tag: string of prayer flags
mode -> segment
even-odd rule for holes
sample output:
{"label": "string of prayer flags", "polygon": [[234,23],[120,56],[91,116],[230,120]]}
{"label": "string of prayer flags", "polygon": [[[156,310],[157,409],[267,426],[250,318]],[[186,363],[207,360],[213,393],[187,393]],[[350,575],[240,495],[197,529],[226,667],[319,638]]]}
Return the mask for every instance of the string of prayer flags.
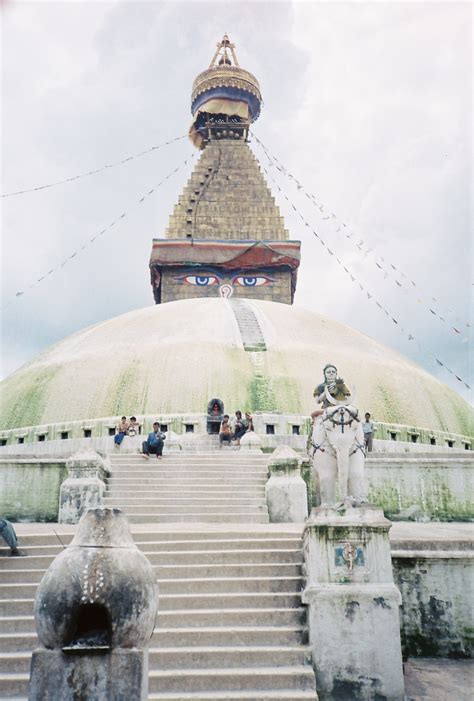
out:
{"label": "string of prayer flags", "polygon": [[[339,257],[335,255],[318,232],[313,229],[300,211],[295,209],[304,226],[309,228],[313,234],[329,255],[335,258],[338,264],[350,278],[352,282],[357,284],[361,291],[365,293],[369,301],[373,301],[378,308],[397,326],[401,333],[407,337],[409,341],[415,341],[421,353],[433,360],[433,359],[442,367],[457,378],[468,390],[471,387],[461,378],[457,375],[443,362],[438,359],[429,351],[422,346],[412,333],[407,332],[396,317],[391,314],[380,301],[378,301],[375,297],[355,275],[351,271],[347,266],[343,264]],[[280,187],[273,178],[265,167],[262,166],[264,173],[280,191],[289,204],[293,205],[286,194],[282,192]]]}
{"label": "string of prayer flags", "polygon": [[[79,253],[87,248],[108,231],[114,227],[117,222],[125,218],[131,210],[123,212],[107,226],[92,237],[80,247],[64,259],[55,267],[51,269],[45,274],[39,277],[30,284],[26,289],[16,292],[14,297],[1,308],[2,312],[13,303],[15,299],[21,297],[27,292],[42,282],[45,278],[64,267],[68,262],[76,257]],[[195,153],[191,153],[180,165],[170,172],[156,185],[138,200],[135,206],[138,206],[161,186],[173,175],[187,165],[187,163],[195,157]]]}
{"label": "string of prayer flags", "polygon": [[[275,165],[278,171],[297,184],[298,189],[302,189],[307,198],[312,201],[319,211],[323,214],[322,220],[326,221],[332,218],[346,229],[348,229],[348,225],[339,219],[335,213],[330,210],[323,204],[319,204],[316,200],[315,195],[306,191],[304,187],[280,162],[274,155],[270,153],[261,140],[252,132],[253,136],[262,149],[271,166]],[[387,270],[385,266],[386,262],[382,255],[377,255],[378,259],[374,261],[377,268],[384,273],[384,280],[390,275],[392,277],[392,271],[408,282],[414,288],[420,293],[417,284],[402,271],[393,263],[387,262],[387,266],[392,269]],[[352,241],[359,251],[363,253],[365,258],[370,253],[374,253],[374,249],[370,246],[362,239]],[[438,312],[431,307],[429,303],[419,296],[417,302],[427,307],[433,316],[435,316],[441,323],[447,324],[446,319]],[[459,319],[452,308],[446,308],[446,313],[452,314],[456,323],[462,323],[466,328],[470,328],[470,324]],[[398,288],[411,289],[403,284],[400,279],[392,278],[394,282]],[[349,231],[343,234],[347,240],[352,240],[355,234]],[[431,295],[430,300],[436,304],[440,304],[436,298]],[[341,231],[340,227],[336,226],[336,231]],[[453,332],[453,326],[449,329]]]}
{"label": "string of prayer flags", "polygon": [[112,163],[104,165],[98,168],[57,181],[51,183],[45,184],[27,189],[20,190],[0,195],[1,198],[5,198],[25,194],[50,188],[60,185],[68,183],[100,173],[107,169],[113,168],[139,158],[163,147],[187,137],[188,135],[186,134],[169,140],[161,144],[155,145],[147,149]]}

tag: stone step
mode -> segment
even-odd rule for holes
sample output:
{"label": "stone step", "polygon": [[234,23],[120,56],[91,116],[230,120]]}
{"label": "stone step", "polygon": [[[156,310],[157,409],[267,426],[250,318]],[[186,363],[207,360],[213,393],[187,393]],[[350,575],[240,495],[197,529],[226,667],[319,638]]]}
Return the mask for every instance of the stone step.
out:
{"label": "stone step", "polygon": [[[225,502],[203,503],[193,504],[193,508],[187,508],[178,504],[168,503],[154,505],[139,501],[138,503],[132,504],[123,504],[123,511],[127,514],[131,514],[136,513],[137,509],[143,510],[149,508],[150,512],[167,514],[175,512],[177,513],[210,514],[221,514],[225,517],[229,512],[234,514],[257,513],[261,511],[266,511],[267,505],[262,499],[260,504],[245,504],[247,503],[225,505]],[[113,505],[121,508],[117,503]]]}
{"label": "stone step", "polygon": [[[10,610],[8,616],[0,616],[0,631],[5,634],[20,633],[28,633],[33,634],[35,631],[34,615],[15,615],[15,612]],[[33,601],[27,613],[32,614],[33,608]]]}
{"label": "stone step", "polygon": [[[194,578],[194,579],[224,577],[228,578],[275,577],[294,577],[301,576],[301,563],[239,563],[235,564],[223,563],[215,563],[213,564],[175,564],[157,565],[153,567],[158,581]],[[4,584],[21,581],[25,583],[40,581],[46,569],[3,570],[0,574],[0,582]]]}
{"label": "stone step", "polygon": [[112,470],[121,469],[124,467],[145,469],[147,464],[155,464],[167,469],[204,469],[211,470],[215,469],[232,471],[240,467],[254,469],[266,469],[269,457],[262,454],[260,459],[253,459],[246,453],[244,457],[242,453],[226,453],[225,457],[220,457],[224,455],[220,450],[213,452],[211,457],[203,459],[196,454],[188,453],[186,457],[179,454],[168,453],[163,455],[161,460],[157,459],[156,455],[150,454],[148,459],[142,454],[130,454],[124,455],[124,459],[120,460],[111,458],[110,462]]}
{"label": "stone step", "polygon": [[[16,651],[14,652],[0,652],[0,690],[1,688],[1,676],[6,673],[17,674],[29,674],[31,658],[31,651],[25,652]],[[4,698],[1,695],[0,698]]]}
{"label": "stone step", "polygon": [[21,652],[32,651],[39,644],[35,631],[34,633],[30,631],[31,632],[15,633],[8,633],[0,632],[0,653],[9,652],[13,653],[18,651]]}
{"label": "stone step", "polygon": [[[295,592],[301,590],[301,577],[262,577],[197,578],[157,580],[160,588],[160,594],[191,594],[244,593]],[[28,598],[34,597],[36,588],[43,575],[43,571],[36,571],[36,576],[30,574],[27,584],[23,579],[6,583],[0,583],[0,599],[10,599],[15,597]]]}
{"label": "stone step", "polygon": [[[297,625],[289,626],[222,626],[211,627],[190,627],[162,628],[156,627],[151,639],[151,645],[161,647],[180,647],[189,648],[199,646],[218,646],[233,645],[237,646],[258,645],[269,645],[280,646],[301,644],[306,635],[305,628]],[[30,630],[23,632],[1,632],[0,637],[0,652],[6,652],[25,651],[30,650],[39,645],[35,631]]]}
{"label": "stone step", "polygon": [[[149,647],[149,669],[156,669],[209,668],[220,666],[229,668],[234,667],[253,667],[301,665],[308,664],[311,658],[311,652],[309,647],[304,645],[286,646],[268,646],[260,645],[254,646],[249,645],[245,647],[228,645],[218,647],[201,645],[187,649],[180,647]],[[29,673],[31,658],[31,652],[0,653],[0,673]]]}
{"label": "stone step", "polygon": [[[170,550],[155,551],[150,549],[140,548],[152,565],[178,565],[233,564],[249,564],[254,563],[263,564],[284,562],[286,564],[302,562],[302,550],[285,550],[281,549],[271,550],[259,550],[255,549],[245,550],[184,550],[180,551]],[[6,558],[2,565],[2,571],[17,570],[46,569],[54,559],[54,554],[48,555],[30,555],[20,560],[16,558]]]}
{"label": "stone step", "polygon": [[[227,691],[178,692],[148,693],[148,701],[270,701],[319,701],[315,690],[297,690],[291,689],[272,690],[262,689],[258,690],[252,689],[248,691]],[[0,699],[12,701],[27,701],[29,674],[0,674]]]}
{"label": "stone step", "polygon": [[157,477],[168,480],[177,479],[185,480],[195,478],[213,480],[217,479],[226,480],[226,478],[259,477],[263,477],[267,478],[267,467],[258,468],[248,467],[236,469],[229,469],[217,468],[212,470],[198,467],[192,470],[188,468],[173,468],[162,466],[161,462],[151,458],[147,461],[140,464],[140,468],[135,469],[128,467],[119,470],[114,468],[112,475],[108,479],[109,481],[114,479],[127,477],[133,479],[137,482],[143,478],[148,478]]}
{"label": "stone step", "polygon": [[[266,474],[261,476],[240,476],[224,475],[220,478],[212,477],[207,478],[197,477],[188,477],[180,478],[174,475],[167,478],[157,476],[155,477],[141,478],[139,487],[152,486],[158,489],[166,489],[171,492],[183,489],[193,490],[197,487],[209,491],[252,489],[256,487],[263,488],[268,480]],[[134,476],[126,477],[119,477],[115,476],[106,480],[107,487],[124,489],[135,488],[137,484],[137,480]]]}
{"label": "stone step", "polygon": [[226,514],[220,513],[203,514],[199,513],[190,514],[182,513],[164,515],[155,513],[146,513],[141,515],[129,514],[129,521],[131,524],[136,523],[154,523],[158,524],[171,523],[222,523],[224,516],[227,523],[269,523],[269,519],[268,514],[235,514],[231,512]]}
{"label": "stone step", "polygon": [[[265,611],[270,610],[301,610],[301,592],[247,593],[181,594],[164,594],[160,591],[159,602],[159,614],[166,612],[172,613],[186,611],[191,616],[196,612],[203,613],[221,611],[224,619],[227,611],[243,612],[254,609]],[[33,613],[35,586],[33,590],[28,591],[32,594],[30,598],[0,598],[0,616],[7,616],[12,615],[27,616]]]}
{"label": "stone step", "polygon": [[293,665],[304,665],[310,663],[311,657],[310,647],[302,645],[286,645],[282,646],[274,645],[267,646],[259,643],[258,645],[235,646],[228,644],[217,647],[202,645],[186,649],[170,647],[149,648],[149,663],[150,669],[167,669],[200,668],[204,669],[218,666],[226,668],[239,667],[251,668],[260,667],[283,667]]}
{"label": "stone step", "polygon": [[[157,504],[138,501],[127,504],[120,503],[120,507],[127,515],[140,514],[144,512],[167,515],[174,514],[187,516],[196,515],[220,515],[224,518],[229,512],[236,515],[241,514],[258,514],[267,512],[266,503],[244,503],[226,504],[225,502],[209,503],[196,503],[188,506],[177,503],[159,503]],[[118,504],[106,500],[106,505],[111,506],[118,506]]]}
{"label": "stone step", "polygon": [[29,673],[15,673],[9,672],[0,674],[0,698],[2,701],[15,699],[17,701],[20,699],[27,701],[29,684]]}
{"label": "stone step", "polygon": [[[161,543],[165,541],[171,542],[190,543],[199,542],[213,544],[225,541],[246,547],[246,543],[263,542],[281,543],[284,548],[288,542],[301,543],[301,535],[291,528],[286,531],[282,528],[287,524],[270,525],[262,529],[256,528],[251,523],[246,530],[242,525],[233,530],[225,528],[226,524],[221,524],[220,529],[212,526],[202,528],[178,530],[169,529],[157,530],[153,528],[146,530],[132,528],[134,542],[139,546],[143,543],[152,542]],[[72,526],[68,527],[68,531],[57,533],[53,532],[57,526],[53,523],[43,533],[37,534],[26,533],[21,536],[21,546],[34,546],[43,547],[49,545],[61,546],[58,535],[64,545],[68,545],[73,537],[76,527]]]}
{"label": "stone step", "polygon": [[[281,690],[253,690],[247,691],[205,692],[153,693],[148,695],[148,701],[318,701],[318,697],[315,690],[293,690],[283,689]],[[26,698],[20,701],[27,701]]]}
{"label": "stone step", "polygon": [[[169,543],[172,547],[185,546],[189,543],[189,550],[196,545],[201,548],[204,544],[206,548],[220,547],[223,542],[226,548],[231,547],[264,547],[267,543],[272,548],[281,547],[285,548],[291,543],[297,544],[301,547],[301,536],[293,531],[285,532],[271,526],[259,531],[251,523],[247,529],[239,525],[236,530],[218,530],[213,527],[202,529],[196,528],[190,529],[186,528],[186,532],[182,532],[172,529],[164,530],[132,531],[135,543],[141,548],[146,543],[162,544]],[[26,550],[30,547],[38,547],[42,548],[48,546],[62,547],[57,535],[48,531],[40,535],[25,534],[21,536],[21,548]],[[71,533],[59,533],[62,543],[67,546],[72,539],[75,526],[71,526]],[[18,562],[23,562],[23,558],[14,559]],[[51,531],[55,528],[55,524],[51,524]],[[274,532],[267,530],[273,528]]]}
{"label": "stone step", "polygon": [[305,628],[301,626],[272,626],[233,626],[179,628],[155,628],[152,638],[152,645],[160,647],[178,647],[189,648],[197,646],[216,646],[235,645],[239,646],[256,645],[271,645],[280,646],[301,644],[306,634]]}
{"label": "stone step", "polygon": [[[213,450],[211,455],[207,458],[203,458],[201,454],[195,450],[198,441],[203,439],[188,439],[189,446],[191,447],[191,443],[196,442],[193,452],[166,452],[166,444],[162,459],[162,465],[180,466],[178,465],[191,466],[197,465],[203,467],[209,466],[210,464],[227,469],[232,469],[238,465],[265,466],[268,461],[268,456],[262,453],[256,453],[227,450],[218,447],[218,443],[215,444],[217,448]],[[122,456],[114,455],[109,455],[111,465],[113,469],[125,465],[139,466],[145,459],[142,453],[138,452],[124,452]],[[150,453],[150,460],[156,461],[156,456]],[[230,448],[237,447],[231,445]]]}
{"label": "stone step", "polygon": [[[236,551],[247,552],[254,549],[262,552],[276,550],[283,550],[287,552],[301,549],[301,541],[299,537],[278,539],[262,537],[248,538],[233,538],[210,540],[202,539],[188,540],[182,535],[183,540],[175,539],[180,535],[176,533],[165,534],[167,533],[154,534],[136,533],[134,540],[139,549],[147,555],[154,553],[167,552],[165,553],[197,552],[206,553]],[[2,566],[11,564],[15,570],[27,567],[31,557],[47,555],[54,557],[63,549],[54,536],[54,544],[44,545],[27,544],[27,537],[21,537],[21,548],[27,557],[17,558],[2,558]],[[73,536],[62,534],[61,538],[65,544],[69,543]],[[161,538],[156,540],[146,539],[148,535],[152,538]],[[171,538],[163,539],[167,535],[171,535]]]}
{"label": "stone step", "polygon": [[[276,608],[226,609],[178,610],[170,611],[162,610],[157,613],[157,628],[179,628],[232,626],[249,626],[253,625],[298,626],[304,623],[305,617],[305,608]],[[13,606],[9,608],[8,615],[0,615],[0,629],[4,634],[17,633],[35,633],[35,626],[33,612],[33,600],[28,602],[27,615],[18,614]]]}
{"label": "stone step", "polygon": [[[120,499],[120,505],[125,510],[133,506],[159,506],[164,508],[183,507],[181,508],[196,507],[215,507],[224,508],[227,506],[237,506],[250,509],[266,507],[265,499],[260,496],[226,497],[218,496],[206,497],[198,493],[193,496],[189,497],[182,495],[167,498],[161,494],[154,496],[138,497],[134,493]],[[108,493],[103,502],[105,506],[114,504],[118,502],[119,497]]]}
{"label": "stone step", "polygon": [[241,499],[256,498],[262,498],[260,493],[264,493],[264,484],[251,487],[246,485],[230,487],[229,485],[211,485],[195,484],[191,486],[184,482],[183,483],[169,486],[165,484],[153,488],[152,484],[148,489],[134,489],[132,485],[118,485],[112,484],[108,486],[107,493],[107,498],[128,498],[132,496],[135,498],[154,498],[153,494],[159,494],[160,498],[175,498],[176,494],[179,493],[179,497],[185,499],[193,499],[196,495],[196,487],[199,487],[199,499],[233,498],[237,497]]}
{"label": "stone step", "polygon": [[313,669],[308,666],[299,665],[290,667],[227,668],[191,669],[181,669],[178,676],[174,671],[152,670],[149,675],[149,691],[153,693],[171,691],[181,693],[185,691],[233,691],[271,689],[286,690],[315,690],[315,681]]}

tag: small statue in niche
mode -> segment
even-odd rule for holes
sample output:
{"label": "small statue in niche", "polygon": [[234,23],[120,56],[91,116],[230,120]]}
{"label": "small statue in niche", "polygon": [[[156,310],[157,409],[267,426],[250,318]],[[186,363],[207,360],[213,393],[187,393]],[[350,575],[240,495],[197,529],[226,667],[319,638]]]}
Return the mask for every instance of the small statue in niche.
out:
{"label": "small statue in niche", "polygon": [[366,502],[365,489],[365,457],[363,432],[357,409],[354,405],[354,396],[342,378],[338,378],[336,366],[328,363],[323,370],[324,382],[317,386],[313,393],[317,402],[321,407],[312,412],[313,424],[311,439],[313,469],[319,489],[322,506],[356,505]]}

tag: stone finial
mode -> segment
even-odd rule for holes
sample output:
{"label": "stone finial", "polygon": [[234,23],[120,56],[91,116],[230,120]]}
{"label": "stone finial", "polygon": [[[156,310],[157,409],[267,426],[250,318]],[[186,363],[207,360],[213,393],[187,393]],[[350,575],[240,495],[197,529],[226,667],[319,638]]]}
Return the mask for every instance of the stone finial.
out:
{"label": "stone finial", "polygon": [[298,470],[302,459],[294,449],[287,445],[279,445],[268,458],[268,466],[270,474],[274,474],[284,472]]}
{"label": "stone finial", "polygon": [[241,451],[247,451],[262,452],[262,442],[260,438],[256,433],[252,431],[248,431],[241,437],[240,442],[240,447]]}
{"label": "stone finial", "polygon": [[72,543],[57,556],[46,572],[38,588],[35,601],[35,619],[38,637],[43,647],[34,651],[32,658],[29,701],[43,701],[48,698],[70,701],[80,698],[97,701],[107,698],[131,701],[145,701],[148,695],[148,669],[146,648],[153,632],[158,604],[158,589],[153,570],[145,555],[138,550],[133,541],[125,515],[119,509],[97,508],[87,511],[81,520]]}
{"label": "stone finial", "polygon": [[124,648],[139,647],[149,642],[154,627],[158,598],[158,591],[154,573],[147,559],[134,544],[125,514],[115,508],[97,508],[88,510],[81,519],[75,537],[69,546],[57,556],[46,572],[38,588],[35,603],[35,619],[38,636],[42,644],[48,649],[59,649],[79,647],[95,648],[98,644]]}

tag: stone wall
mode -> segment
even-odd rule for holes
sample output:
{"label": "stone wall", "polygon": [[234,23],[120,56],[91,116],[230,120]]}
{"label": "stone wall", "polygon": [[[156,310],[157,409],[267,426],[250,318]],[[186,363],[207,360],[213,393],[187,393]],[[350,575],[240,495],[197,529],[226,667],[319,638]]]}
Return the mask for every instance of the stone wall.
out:
{"label": "stone wall", "polygon": [[474,461],[472,454],[459,452],[448,454],[444,453],[436,454],[375,455],[366,461],[367,477],[369,488],[369,500],[383,507],[385,513],[390,519],[411,518],[416,520],[466,521],[474,518],[474,504],[471,498],[474,485],[473,475]]}
{"label": "stone wall", "polygon": [[[289,270],[274,270],[258,273],[258,267],[252,274],[273,279],[271,283],[248,287],[240,285],[236,280],[237,276],[224,271],[219,274],[221,284],[228,284],[232,286],[233,292],[233,297],[251,298],[288,304],[292,304],[291,281],[291,274]],[[182,279],[187,273],[187,277],[204,276],[206,275],[206,270],[197,268],[191,276],[188,268],[178,267],[163,269],[161,280],[161,303],[184,299],[216,297],[220,296],[218,284],[203,286],[185,283]]]}
{"label": "stone wall", "polygon": [[18,458],[0,458],[0,514],[4,517],[14,521],[37,522],[57,522],[58,516],[60,485],[67,478],[66,459]]}
{"label": "stone wall", "polygon": [[410,552],[392,549],[392,561],[395,583],[403,596],[400,617],[401,635],[404,657],[412,656],[471,657],[474,626],[472,600],[472,585],[474,577],[472,553],[457,551],[444,551],[437,542],[433,551]]}
{"label": "stone wall", "polygon": [[[397,454],[371,454],[366,461],[366,473],[369,501],[383,508],[385,515],[392,520],[441,521],[468,521],[474,519],[474,506],[470,497],[473,492],[474,482],[474,458],[471,453],[461,452],[441,453]],[[309,510],[318,505],[316,486],[313,479],[310,461],[306,459],[302,464],[302,476],[307,485]]]}

